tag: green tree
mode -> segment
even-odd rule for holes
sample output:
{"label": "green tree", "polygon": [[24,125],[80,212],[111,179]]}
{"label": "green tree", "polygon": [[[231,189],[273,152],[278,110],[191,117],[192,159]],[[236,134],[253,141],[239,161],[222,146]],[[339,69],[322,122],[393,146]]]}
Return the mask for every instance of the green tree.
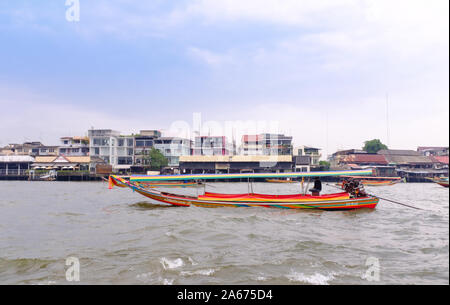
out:
{"label": "green tree", "polygon": [[319,165],[321,170],[324,171],[328,171],[330,168],[330,162],[324,161],[319,161]]}
{"label": "green tree", "polygon": [[389,148],[378,139],[372,139],[374,140],[366,141],[364,142],[365,146],[364,144],[363,150],[364,150],[369,153],[376,153],[380,150],[384,149],[388,149]]}
{"label": "green tree", "polygon": [[147,159],[150,159],[150,166],[151,170],[160,171],[162,168],[167,166],[168,164],[168,160],[158,149],[152,148]]}

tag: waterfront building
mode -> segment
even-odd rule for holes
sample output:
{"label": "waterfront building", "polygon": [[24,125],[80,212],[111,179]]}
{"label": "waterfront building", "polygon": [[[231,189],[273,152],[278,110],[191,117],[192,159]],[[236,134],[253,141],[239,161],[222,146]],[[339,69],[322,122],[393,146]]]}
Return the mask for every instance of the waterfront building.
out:
{"label": "waterfront building", "polygon": [[419,147],[418,146],[417,151],[426,156],[449,156],[449,147]]}
{"label": "waterfront building", "polygon": [[262,135],[243,135],[242,138],[242,142],[240,150],[240,154],[245,155],[255,156],[256,155],[263,155],[263,139]]}
{"label": "waterfront building", "polygon": [[192,141],[188,139],[176,137],[161,137],[153,140],[154,144],[153,144],[155,148],[159,150],[168,160],[168,167],[179,167],[179,160],[181,156],[190,156],[191,152]]}
{"label": "waterfront building", "polygon": [[293,150],[292,145],[292,136],[286,136],[283,134],[275,134],[263,133],[265,134],[253,135],[243,135],[242,140],[240,151],[240,154],[245,155],[286,155],[292,155]]}
{"label": "waterfront building", "polygon": [[90,161],[91,161],[89,156],[35,156],[35,162],[31,165],[31,169],[36,170],[51,170],[62,171],[66,170],[71,171],[89,171]]}
{"label": "waterfront building", "polygon": [[192,154],[198,156],[204,155],[205,156],[214,156],[219,155],[217,156],[223,155],[221,156],[233,154],[233,150],[227,140],[225,136],[196,136],[194,140],[194,146],[192,150]]}
{"label": "waterfront building", "polygon": [[114,172],[127,171],[134,163],[134,155],[135,139],[133,135],[129,136],[124,136],[120,135],[120,132],[109,129],[99,129],[95,130],[93,129],[88,131],[89,139],[89,145],[90,155],[94,157],[99,157],[112,166]]}
{"label": "waterfront building", "polygon": [[434,169],[449,169],[449,156],[430,156],[429,158],[432,160]]}
{"label": "waterfront building", "polygon": [[154,143],[155,139],[161,138],[161,132],[157,130],[141,130],[139,134],[135,136],[135,142],[134,153],[135,153],[134,157],[135,165],[140,166],[149,166],[150,164],[149,154],[152,148],[154,148]]}
{"label": "waterfront building", "polygon": [[320,152],[321,149],[307,146],[300,146],[293,149],[293,156],[306,156],[310,157],[310,163],[309,165],[313,167],[319,167],[319,163],[322,156]]}
{"label": "waterfront building", "polygon": [[396,167],[390,164],[384,155],[378,154],[370,154],[363,150],[357,149],[351,149],[349,150],[345,150],[339,151],[335,153],[331,156],[330,161],[331,169],[335,170],[350,169],[355,169],[374,168],[376,177],[377,176],[393,177],[397,176]]}
{"label": "waterfront building", "polygon": [[89,154],[89,138],[87,137],[80,137],[74,136],[76,137],[64,137],[60,138],[61,145],[58,147],[59,155],[70,156],[88,156]]}
{"label": "waterfront building", "polygon": [[384,156],[389,164],[390,165],[395,166],[395,169],[398,175],[406,178],[408,182],[425,182],[427,177],[431,178],[435,176],[446,174],[448,175],[448,170],[443,169],[439,170],[434,168],[434,162],[429,157],[425,156],[420,152],[412,150],[381,150],[377,153]]}
{"label": "waterfront building", "polygon": [[18,155],[41,156],[54,156],[58,155],[58,146],[47,146],[39,142],[25,142],[22,144],[10,144],[6,147],[2,149],[11,151],[9,154]]}
{"label": "waterfront building", "polygon": [[31,164],[35,161],[34,157],[30,156],[20,155],[10,155],[6,156],[0,156],[0,177],[13,177],[26,176],[27,172],[31,167]]}
{"label": "waterfront building", "polygon": [[6,147],[0,148],[0,155],[4,155],[2,156],[9,155],[14,155],[14,151],[8,146],[4,146]]}
{"label": "waterfront building", "polygon": [[234,155],[232,156],[184,156],[180,157],[180,173],[183,174],[222,173],[245,173],[274,172],[278,173],[283,172],[292,172],[292,155],[274,156],[254,156]]}

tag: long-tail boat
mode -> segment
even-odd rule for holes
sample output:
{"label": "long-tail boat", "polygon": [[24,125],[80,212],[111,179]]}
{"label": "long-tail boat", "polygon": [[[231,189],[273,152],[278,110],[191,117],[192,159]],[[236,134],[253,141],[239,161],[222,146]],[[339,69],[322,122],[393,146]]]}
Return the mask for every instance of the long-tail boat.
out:
{"label": "long-tail boat", "polygon": [[[195,181],[160,181],[156,182],[136,182],[136,184],[143,188],[151,188],[170,187],[193,187],[201,185],[201,182]],[[127,176],[115,176],[113,177],[120,178],[122,179],[117,179],[116,182],[115,186],[122,187],[127,187],[127,185],[119,181],[125,181],[131,177]],[[110,181],[110,179],[106,179],[106,181]]]}
{"label": "long-tail boat", "polygon": [[189,175],[157,176],[131,176],[128,180],[114,175],[109,177],[109,184],[110,188],[116,186],[127,187],[140,194],[153,200],[177,206],[182,206],[187,207],[192,205],[203,207],[258,207],[292,209],[347,210],[365,208],[375,208],[379,201],[378,197],[365,194],[363,192],[349,193],[345,192],[315,196],[307,194],[283,195],[274,195],[249,193],[243,194],[226,194],[205,192],[203,195],[193,196],[180,195],[143,187],[142,184],[157,181],[182,181],[191,180],[195,181],[204,180],[237,179],[249,179],[282,178],[309,177],[340,176],[345,175],[372,175],[372,170],[361,170],[357,171],[310,172],[296,173],[264,173],[242,174],[211,174]]}
{"label": "long-tail boat", "polygon": [[271,183],[297,183],[297,181],[285,179],[267,179],[264,181]]}
{"label": "long-tail boat", "polygon": [[449,187],[449,178],[447,177],[439,177],[435,178],[429,178],[427,179],[432,181],[433,181],[433,182],[445,187]]}
{"label": "long-tail boat", "polygon": [[[365,177],[351,176],[353,177],[347,176],[343,176],[343,179],[350,178],[358,179],[363,185],[368,186],[389,186],[394,185],[398,183],[405,182],[404,178],[398,177]],[[337,185],[342,186],[343,184],[342,182]]]}

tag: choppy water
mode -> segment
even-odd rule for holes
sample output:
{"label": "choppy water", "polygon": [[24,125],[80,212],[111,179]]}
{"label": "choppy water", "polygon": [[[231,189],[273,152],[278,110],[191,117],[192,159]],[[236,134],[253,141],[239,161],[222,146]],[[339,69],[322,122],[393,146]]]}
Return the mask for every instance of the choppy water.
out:
{"label": "choppy water", "polygon": [[[218,208],[212,209],[196,207],[183,208],[151,204],[149,200],[127,189],[108,190],[106,183],[28,182],[0,182],[0,284],[66,284],[66,258],[75,256],[80,262],[80,284],[89,284],[449,284],[449,190],[436,184],[404,184],[366,189],[381,196],[415,204],[426,211],[415,210],[382,201],[375,210],[336,212],[255,208]],[[253,191],[264,193],[295,193],[297,186],[290,184],[256,184]],[[207,191],[234,192],[247,192],[247,183],[218,183],[207,187]],[[376,268],[375,259],[379,264],[379,281],[369,281],[365,276],[368,272],[376,280],[375,274],[368,271]],[[176,192],[195,194],[198,189],[171,189]],[[336,190],[325,185],[324,192],[332,192]]]}

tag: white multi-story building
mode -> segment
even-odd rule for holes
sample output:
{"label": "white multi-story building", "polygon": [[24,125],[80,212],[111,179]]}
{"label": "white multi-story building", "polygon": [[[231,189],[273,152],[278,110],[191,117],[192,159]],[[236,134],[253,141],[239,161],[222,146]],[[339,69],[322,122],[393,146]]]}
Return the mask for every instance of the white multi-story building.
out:
{"label": "white multi-story building", "polygon": [[192,151],[192,155],[205,155],[209,156],[218,155],[232,155],[234,150],[232,144],[228,143],[226,136],[197,136],[194,141],[194,145]]}
{"label": "white multi-story building", "polygon": [[108,129],[100,129],[98,130],[90,130],[88,131],[90,146],[90,156],[94,157],[98,157],[102,159],[113,167],[113,171],[126,170],[130,168],[134,163],[134,154],[135,140],[134,136],[121,136],[120,132]]}
{"label": "white multi-story building", "polygon": [[311,161],[310,164],[312,167],[319,166],[320,159],[322,156],[320,152],[321,149],[319,148],[310,147],[306,146],[300,146],[293,149],[293,156],[306,156],[310,157]]}
{"label": "white multi-story building", "polygon": [[153,146],[161,152],[168,160],[168,166],[172,166],[175,167],[179,166],[179,156],[186,156],[191,155],[191,144],[192,146],[191,140],[182,138],[172,137],[162,137],[154,140]]}
{"label": "white multi-story building", "polygon": [[240,152],[240,154],[245,155],[292,155],[292,136],[286,136],[283,134],[272,134],[264,133],[266,134],[252,135],[244,135],[242,138],[242,142]]}
{"label": "white multi-story building", "polygon": [[70,156],[88,156],[89,154],[89,138],[87,137],[62,137],[61,139],[60,137],[61,145],[60,147],[59,145],[59,155]]}

